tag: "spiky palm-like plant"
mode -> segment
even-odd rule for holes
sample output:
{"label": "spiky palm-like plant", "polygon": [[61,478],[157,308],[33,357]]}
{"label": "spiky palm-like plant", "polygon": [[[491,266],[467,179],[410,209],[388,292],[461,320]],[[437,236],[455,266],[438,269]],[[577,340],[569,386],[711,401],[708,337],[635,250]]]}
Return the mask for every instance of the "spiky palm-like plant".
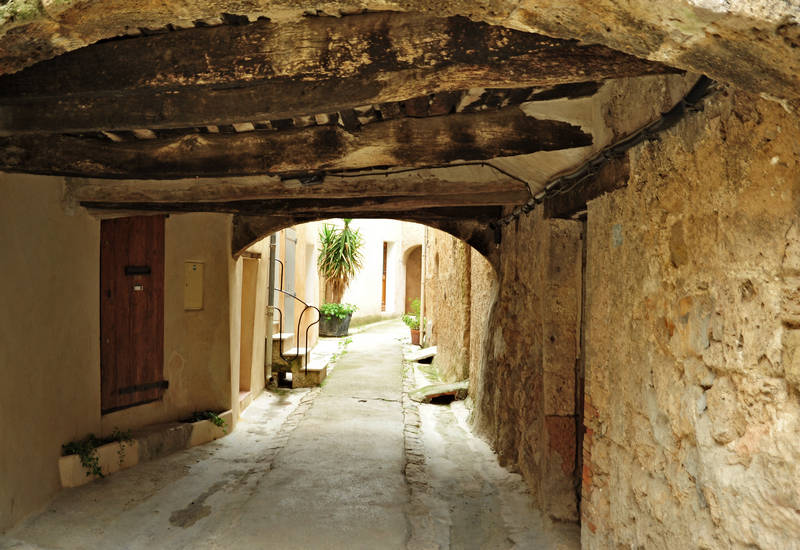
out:
{"label": "spiky palm-like plant", "polygon": [[340,303],[344,293],[351,280],[362,266],[363,256],[361,250],[363,243],[363,238],[359,231],[350,227],[351,219],[344,219],[344,227],[338,230],[334,225],[324,224],[319,233],[320,247],[318,261],[318,268],[321,274],[325,279],[325,302]]}

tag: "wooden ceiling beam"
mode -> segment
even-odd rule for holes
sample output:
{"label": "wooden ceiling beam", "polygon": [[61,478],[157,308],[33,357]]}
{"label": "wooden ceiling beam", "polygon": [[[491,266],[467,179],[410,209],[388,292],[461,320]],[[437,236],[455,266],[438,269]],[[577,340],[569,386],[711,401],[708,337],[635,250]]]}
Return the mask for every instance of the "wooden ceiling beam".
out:
{"label": "wooden ceiling beam", "polygon": [[488,189],[483,192],[440,196],[436,195],[426,195],[346,198],[342,199],[319,198],[255,200],[214,202],[117,202],[81,201],[80,205],[93,210],[119,209],[143,211],[198,212],[232,213],[247,215],[284,215],[338,217],[341,212],[360,213],[358,217],[374,217],[374,213],[417,211],[421,209],[463,207],[484,207],[504,205],[520,205],[530,198],[530,193],[525,189],[501,192]]}
{"label": "wooden ceiling beam", "polygon": [[419,14],[383,12],[337,18],[313,17],[297,22],[279,24],[261,21],[239,26],[225,25],[101,42],[40,63],[15,74],[0,77],[0,136],[18,133],[59,133],[192,127],[282,119],[343,110],[469,88],[521,88],[675,72],[671,68],[603,47],[492,26],[461,17],[437,18]]}
{"label": "wooden ceiling beam", "polygon": [[520,193],[528,194],[527,186],[498,172],[490,166],[474,166],[372,175],[368,174],[344,176],[326,175],[322,181],[309,185],[294,179],[284,180],[276,176],[265,176],[234,178],[214,178],[146,181],[138,180],[123,181],[95,179],[69,178],[66,185],[70,200],[77,202],[150,203],[217,202],[281,199],[343,199],[365,197],[423,197],[433,195],[444,197],[455,195],[476,196],[487,193],[502,195]]}
{"label": "wooden ceiling beam", "polygon": [[475,161],[590,145],[593,138],[578,127],[559,121],[539,120],[525,115],[519,107],[509,107],[501,110],[423,118],[404,118],[375,123],[350,131],[335,125],[310,127],[280,131],[259,131],[230,134],[191,134],[173,138],[117,142],[101,139],[62,135],[23,135],[0,138],[0,170],[18,172],[119,179],[175,179],[192,177],[234,176],[305,173],[332,170],[365,169],[380,166],[418,167],[439,165],[457,161]]}
{"label": "wooden ceiling beam", "polygon": [[[340,212],[341,217],[353,218],[362,217],[394,219],[419,223],[442,230],[468,243],[486,257],[496,268],[499,264],[499,250],[495,231],[489,224],[502,214],[500,207],[489,207],[480,209],[468,208],[431,209],[422,211],[390,212],[376,212],[369,216],[358,213]],[[234,257],[240,256],[250,245],[275,232],[294,225],[324,219],[330,216],[302,216],[234,215],[231,248]]]}

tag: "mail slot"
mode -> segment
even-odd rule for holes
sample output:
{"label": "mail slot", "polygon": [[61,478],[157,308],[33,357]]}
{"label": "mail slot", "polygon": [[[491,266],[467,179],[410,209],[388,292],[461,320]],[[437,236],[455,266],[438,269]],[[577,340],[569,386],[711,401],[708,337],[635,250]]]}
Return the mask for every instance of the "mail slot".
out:
{"label": "mail slot", "polygon": [[152,272],[150,266],[142,266],[126,265],[124,269],[126,275],[130,276],[131,275],[148,275]]}

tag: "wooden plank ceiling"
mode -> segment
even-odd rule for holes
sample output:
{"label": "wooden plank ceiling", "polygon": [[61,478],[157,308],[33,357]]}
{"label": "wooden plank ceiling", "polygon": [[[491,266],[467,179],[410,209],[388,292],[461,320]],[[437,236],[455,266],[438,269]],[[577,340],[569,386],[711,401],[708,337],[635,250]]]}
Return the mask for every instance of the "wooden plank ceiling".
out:
{"label": "wooden plank ceiling", "polygon": [[[277,24],[267,21],[177,30],[101,42],[40,63],[18,73],[0,77],[0,170],[96,178],[91,184],[72,182],[76,197],[87,207],[104,209],[231,212],[247,216],[278,216],[283,220],[346,215],[400,215],[414,209],[419,222],[494,217],[500,207],[526,202],[530,192],[522,181],[499,172],[471,187],[469,179],[393,176],[381,182],[375,171],[383,173],[444,166],[591,145],[592,137],[579,127],[560,120],[539,120],[526,115],[519,106],[527,102],[589,96],[606,79],[675,72],[670,68],[599,46],[581,44],[479,23],[460,17],[438,18],[417,14],[383,12],[335,18],[313,16],[297,23]],[[293,179],[314,185],[312,193],[293,194],[283,182]],[[231,176],[261,177],[244,184],[229,180]],[[223,178],[191,185],[186,178]]]}

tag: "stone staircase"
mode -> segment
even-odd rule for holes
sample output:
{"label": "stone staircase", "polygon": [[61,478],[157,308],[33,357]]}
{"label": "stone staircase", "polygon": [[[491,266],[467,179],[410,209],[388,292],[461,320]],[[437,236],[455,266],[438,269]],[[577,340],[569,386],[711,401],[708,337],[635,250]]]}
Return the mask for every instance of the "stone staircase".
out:
{"label": "stone staircase", "polygon": [[[276,331],[273,335],[272,346],[272,371],[277,374],[279,380],[286,378],[286,373],[291,373],[292,388],[312,387],[321,385],[327,374],[327,361],[312,360],[305,347],[288,347],[294,339],[294,333],[281,333]],[[281,355],[281,345],[283,345],[283,352]],[[306,365],[307,355],[309,361]]]}

